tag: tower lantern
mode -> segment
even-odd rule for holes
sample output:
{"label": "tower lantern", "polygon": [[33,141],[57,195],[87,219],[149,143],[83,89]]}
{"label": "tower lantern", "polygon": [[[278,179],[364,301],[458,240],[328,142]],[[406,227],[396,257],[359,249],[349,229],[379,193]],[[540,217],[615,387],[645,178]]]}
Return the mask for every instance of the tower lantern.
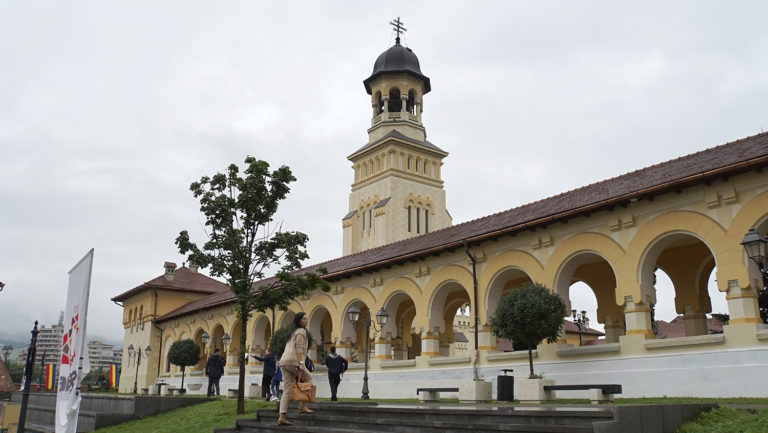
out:
{"label": "tower lantern", "polygon": [[342,220],[344,239],[343,251],[345,255],[387,244],[450,226],[452,222],[445,205],[445,193],[441,176],[442,161],[449,154],[427,140],[427,134],[422,122],[423,98],[431,89],[430,79],[422,73],[418,58],[414,52],[400,43],[400,34],[406,31],[399,17],[390,23],[397,34],[396,43],[377,57],[370,76],[363,81],[366,92],[371,96],[372,116],[367,143],[347,158],[353,163],[354,179],[350,195],[349,210]]}

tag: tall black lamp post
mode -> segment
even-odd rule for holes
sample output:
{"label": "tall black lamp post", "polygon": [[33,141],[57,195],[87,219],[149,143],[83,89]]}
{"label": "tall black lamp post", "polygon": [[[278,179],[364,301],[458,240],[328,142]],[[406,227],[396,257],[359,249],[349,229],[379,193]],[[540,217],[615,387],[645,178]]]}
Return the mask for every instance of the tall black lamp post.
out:
{"label": "tall black lamp post", "polygon": [[142,348],[138,348],[136,352],[132,343],[128,348],[128,359],[136,357],[136,372],[133,391],[134,394],[137,394],[137,384],[139,367],[141,362],[141,358],[149,358],[151,351],[151,347],[148,345],[144,350],[142,355]]}
{"label": "tall black lamp post", "polygon": [[576,312],[578,311],[574,309],[570,312],[572,312],[573,323],[578,327],[579,339],[579,346],[582,346],[583,342],[582,341],[582,337],[584,332],[589,326],[589,320],[587,316],[587,311],[583,310],[579,313]]}
{"label": "tall black lamp post", "polygon": [[4,362],[7,366],[7,360],[8,356],[12,353],[13,349],[13,346],[11,345],[5,345],[2,350],[4,357]]}
{"label": "tall black lamp post", "polygon": [[358,322],[365,327],[365,360],[362,395],[360,399],[369,400],[368,377],[369,350],[369,337],[370,327],[373,326],[374,330],[381,331],[381,329],[387,322],[389,314],[383,307],[376,314],[376,321],[380,327],[378,327],[372,322],[369,310],[366,310],[364,318],[360,319],[361,311],[355,304],[348,309],[348,317],[354,327],[357,329]]}
{"label": "tall black lamp post", "polygon": [[754,229],[750,229],[743,239],[741,243],[750,259],[754,261],[758,267],[762,277],[762,286],[758,293],[758,302],[760,315],[764,323],[768,323],[768,265],[766,261],[768,254],[768,238],[760,234]]}

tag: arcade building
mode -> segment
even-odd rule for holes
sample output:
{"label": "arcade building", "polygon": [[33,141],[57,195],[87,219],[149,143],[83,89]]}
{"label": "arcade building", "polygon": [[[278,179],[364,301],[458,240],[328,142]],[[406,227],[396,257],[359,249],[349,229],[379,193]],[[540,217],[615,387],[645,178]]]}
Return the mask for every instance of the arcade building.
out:
{"label": "arcade building", "polygon": [[[528,351],[514,351],[513,343],[498,341],[487,325],[502,296],[526,282],[540,283],[560,294],[571,311],[569,291],[575,282],[588,284],[599,304],[591,325],[601,324],[605,335],[588,328],[583,346],[569,321],[558,344],[540,344],[534,352],[536,371],[559,383],[620,383],[625,397],[653,396],[764,397],[766,392],[761,379],[768,364],[768,330],[760,315],[758,296],[764,287],[763,270],[742,245],[747,233],[759,240],[768,232],[768,133],[744,138],[455,226],[447,209],[441,170],[449,153],[428,140],[422,113],[432,87],[413,50],[397,43],[379,55],[362,87],[370,96],[371,119],[367,143],[347,156],[352,166],[349,208],[339,210],[343,232],[343,256],[308,268],[327,267],[331,292],[316,291],[293,302],[289,311],[253,315],[248,324],[248,352],[262,354],[274,330],[290,324],[297,311],[306,312],[315,342],[309,353],[319,367],[314,374],[320,397],[330,395],[326,373],[320,363],[331,345],[351,362],[339,391],[341,397],[360,397],[366,347],[370,347],[369,384],[371,398],[416,398],[417,386],[456,386],[457,381],[472,380],[475,361],[481,377],[494,383],[502,369],[513,369],[515,377],[527,377]],[[214,348],[222,348],[228,361],[221,389],[237,388],[237,369],[240,326],[235,315],[234,297],[225,284],[199,273],[196,268],[166,263],[162,275],[112,298],[124,308],[122,320],[125,331],[120,392],[149,389],[160,380],[179,387],[181,370],[168,362],[167,353],[173,341],[191,339],[204,349],[198,365],[187,369],[185,384],[189,393],[205,393],[204,363]],[[653,308],[657,301],[655,273],[661,269],[674,285],[674,305],[679,318],[676,336],[665,338],[654,332]],[[713,272],[718,290],[727,300],[727,311],[713,311],[707,285]],[[260,383],[262,367],[254,358],[248,359],[246,383]],[[348,319],[350,310],[370,314],[373,324],[369,331]],[[713,333],[711,313],[727,313],[727,321]],[[389,318],[384,325],[376,325],[376,315],[383,310]]]}

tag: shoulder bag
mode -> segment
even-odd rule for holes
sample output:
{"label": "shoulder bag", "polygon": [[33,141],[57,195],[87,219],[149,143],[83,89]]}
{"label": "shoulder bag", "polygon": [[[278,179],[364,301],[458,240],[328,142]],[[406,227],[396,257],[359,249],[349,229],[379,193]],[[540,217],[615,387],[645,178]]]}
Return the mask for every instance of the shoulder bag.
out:
{"label": "shoulder bag", "polygon": [[301,374],[296,375],[296,381],[290,391],[290,400],[292,401],[314,403],[316,394],[316,387],[313,383],[301,382]]}

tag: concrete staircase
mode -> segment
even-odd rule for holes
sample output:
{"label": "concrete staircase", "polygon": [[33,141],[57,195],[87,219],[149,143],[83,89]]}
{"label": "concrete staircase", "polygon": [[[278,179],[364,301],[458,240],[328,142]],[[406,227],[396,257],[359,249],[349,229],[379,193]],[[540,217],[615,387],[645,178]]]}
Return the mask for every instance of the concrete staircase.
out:
{"label": "concrete staircase", "polygon": [[671,433],[684,422],[696,416],[703,410],[712,410],[713,404],[637,406],[524,406],[503,405],[499,406],[481,405],[383,405],[359,403],[319,403],[311,405],[316,411],[312,414],[297,414],[295,403],[287,415],[293,426],[280,426],[276,424],[278,413],[273,409],[257,409],[255,418],[237,420],[234,428],[215,429],[214,433],[290,432],[344,433],[375,432],[479,433],[492,432],[550,433]]}
{"label": "concrete staircase", "polygon": [[[154,396],[134,396],[99,394],[83,394],[78,419],[78,432],[89,432],[96,429],[121,423],[129,420],[148,416],[174,409],[208,401],[202,398],[178,398]],[[54,433],[54,428],[56,397],[55,393],[34,392],[30,394],[25,425],[25,433]],[[14,392],[11,401],[19,404],[22,399],[22,392]]]}

